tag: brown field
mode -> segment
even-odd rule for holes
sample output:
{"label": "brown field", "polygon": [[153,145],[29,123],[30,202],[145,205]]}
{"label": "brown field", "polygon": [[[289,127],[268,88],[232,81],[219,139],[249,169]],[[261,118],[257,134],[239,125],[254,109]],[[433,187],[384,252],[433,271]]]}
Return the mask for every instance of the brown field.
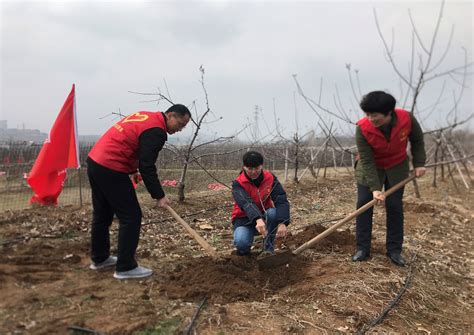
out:
{"label": "brown field", "polygon": [[[287,266],[261,271],[257,268],[256,257],[261,246],[258,240],[251,258],[232,256],[232,234],[229,221],[232,201],[229,191],[192,191],[184,204],[175,203],[174,208],[193,227],[223,256],[216,262],[204,255],[198,244],[163,210],[156,209],[145,192],[140,191],[144,216],[141,240],[137,255],[140,263],[154,269],[154,275],[148,279],[133,281],[117,281],[112,276],[113,271],[95,272],[88,269],[89,229],[91,209],[86,203],[80,210],[73,206],[6,211],[0,217],[0,334],[72,334],[68,327],[77,326],[108,334],[176,334],[185,332],[201,300],[208,298],[195,322],[194,331],[198,334],[285,334],[354,333],[358,331],[424,333],[471,333],[474,316],[472,308],[472,245],[474,213],[474,191],[465,189],[458,181],[459,194],[450,181],[439,182],[438,188],[431,188],[431,174],[419,181],[422,198],[416,199],[411,183],[405,191],[405,257],[411,261],[410,266],[403,268],[395,267],[385,256],[385,216],[380,206],[375,211],[372,257],[368,262],[352,263],[350,257],[355,248],[354,223],[350,223],[295,259]],[[342,171],[330,171],[327,179],[313,180],[309,174],[301,184],[285,183],[291,206],[291,235],[279,243],[281,249],[294,249],[331,225],[328,220],[344,216],[354,210],[355,188],[353,178]],[[378,325],[368,326],[395,298],[408,279],[409,283],[399,302]],[[112,253],[116,247],[117,226],[115,222],[112,227]]]}

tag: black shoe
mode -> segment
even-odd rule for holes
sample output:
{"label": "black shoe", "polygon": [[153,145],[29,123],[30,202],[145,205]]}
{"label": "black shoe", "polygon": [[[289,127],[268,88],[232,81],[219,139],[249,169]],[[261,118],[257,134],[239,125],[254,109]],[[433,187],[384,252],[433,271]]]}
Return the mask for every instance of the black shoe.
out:
{"label": "black shoe", "polygon": [[250,256],[250,252],[244,253],[238,250],[233,250],[231,253],[231,255],[244,256]]}
{"label": "black shoe", "polygon": [[406,265],[406,262],[403,257],[402,257],[400,253],[388,253],[387,251],[387,256],[389,257],[392,262],[398,266],[403,267]]}
{"label": "black shoe", "polygon": [[355,254],[352,257],[352,261],[356,262],[359,261],[365,261],[369,258],[370,254],[368,251],[362,250],[357,250]]}

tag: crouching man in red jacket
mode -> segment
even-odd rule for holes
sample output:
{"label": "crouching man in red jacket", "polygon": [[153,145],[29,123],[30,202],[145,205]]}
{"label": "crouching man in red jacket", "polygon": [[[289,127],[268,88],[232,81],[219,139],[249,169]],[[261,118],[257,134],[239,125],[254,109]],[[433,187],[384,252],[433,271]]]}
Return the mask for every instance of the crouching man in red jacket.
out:
{"label": "crouching man in red jacket", "polygon": [[287,226],[290,222],[289,203],[285,192],[282,186],[276,177],[269,171],[263,169],[264,158],[259,152],[254,151],[250,151],[243,155],[243,164],[242,171],[232,185],[232,194],[235,202],[232,214],[232,221],[234,232],[234,244],[237,250],[237,255],[248,255],[252,246],[255,235],[260,234],[264,237],[264,252],[273,253],[275,237],[281,238],[286,236],[287,230]]}

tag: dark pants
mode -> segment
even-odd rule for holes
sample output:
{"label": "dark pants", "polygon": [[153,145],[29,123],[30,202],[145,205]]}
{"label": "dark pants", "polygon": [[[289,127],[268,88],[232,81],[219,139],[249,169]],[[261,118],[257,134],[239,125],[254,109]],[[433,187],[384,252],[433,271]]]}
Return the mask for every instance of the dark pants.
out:
{"label": "dark pants", "polygon": [[[404,187],[403,187],[385,199],[386,215],[386,224],[387,228],[386,237],[386,248],[388,253],[401,253],[403,241],[403,228],[404,224],[403,205],[402,199],[404,191]],[[372,231],[373,211],[373,207],[356,217],[356,229],[357,249],[370,252]],[[361,207],[373,199],[373,195],[368,187],[358,184],[357,189],[358,196],[357,201],[357,208]],[[384,185],[387,191],[391,186],[387,178]]]}
{"label": "dark pants", "polygon": [[119,220],[118,249],[116,271],[127,271],[136,267],[135,253],[138,245],[141,224],[142,214],[136,194],[128,174],[114,171],[100,165],[88,158],[88,164],[87,171],[92,191],[93,219],[91,233],[91,258],[94,263],[98,263],[102,262],[108,258],[110,254],[110,245],[109,228],[115,214]]}

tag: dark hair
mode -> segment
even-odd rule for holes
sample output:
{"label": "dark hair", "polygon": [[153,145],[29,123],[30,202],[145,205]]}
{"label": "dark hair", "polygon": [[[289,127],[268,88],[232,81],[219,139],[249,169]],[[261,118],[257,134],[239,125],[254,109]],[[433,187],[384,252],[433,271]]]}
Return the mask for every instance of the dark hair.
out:
{"label": "dark hair", "polygon": [[183,117],[186,115],[188,115],[191,119],[191,114],[188,108],[185,106],[181,104],[174,104],[176,105],[172,105],[165,113],[173,112],[177,114],[179,114],[179,116]]}
{"label": "dark hair", "polygon": [[385,92],[381,91],[374,91],[364,95],[360,103],[360,108],[366,113],[379,113],[385,115],[387,115],[394,110],[396,103],[395,98],[391,95]]}
{"label": "dark hair", "polygon": [[256,167],[262,165],[264,161],[263,155],[256,151],[247,151],[243,156],[243,165],[247,167]]}

